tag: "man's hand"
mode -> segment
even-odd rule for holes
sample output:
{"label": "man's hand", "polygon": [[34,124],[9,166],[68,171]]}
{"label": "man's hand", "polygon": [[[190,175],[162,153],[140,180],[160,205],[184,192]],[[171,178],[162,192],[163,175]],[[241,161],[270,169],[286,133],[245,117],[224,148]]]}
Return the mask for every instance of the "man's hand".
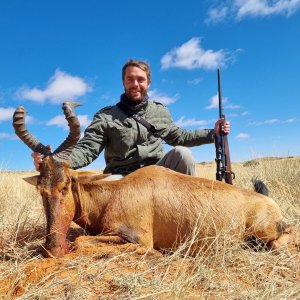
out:
{"label": "man's hand", "polygon": [[224,123],[224,119],[222,118],[216,121],[214,129],[215,135],[219,136],[221,133],[220,129],[220,125],[221,125],[221,129],[224,134],[227,135],[230,133],[230,122],[226,121]]}
{"label": "man's hand", "polygon": [[[33,152],[31,155],[32,159],[33,157],[34,163],[34,164],[36,171],[39,171],[40,167],[40,163],[41,163],[44,157],[45,156],[37,152]],[[52,150],[51,151],[51,147],[52,146],[48,145],[46,146],[47,150],[51,152]]]}

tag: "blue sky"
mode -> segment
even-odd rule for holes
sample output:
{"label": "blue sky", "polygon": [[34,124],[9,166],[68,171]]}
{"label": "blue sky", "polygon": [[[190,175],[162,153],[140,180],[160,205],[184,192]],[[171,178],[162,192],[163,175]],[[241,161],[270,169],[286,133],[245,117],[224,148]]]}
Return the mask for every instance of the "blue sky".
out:
{"label": "blue sky", "polygon": [[[30,132],[46,145],[51,144],[55,149],[68,135],[60,104],[67,99],[80,101],[83,105],[77,109],[83,130],[88,125],[96,111],[103,107],[117,103],[123,89],[121,79],[121,68],[130,57],[149,61],[152,69],[152,82],[149,93],[151,98],[167,105],[176,123],[186,129],[212,128],[218,115],[217,105],[217,67],[221,68],[224,111],[232,126],[229,142],[232,161],[243,161],[262,156],[300,156],[299,130],[300,122],[300,38],[300,0],[243,0],[221,1],[217,0],[157,1],[117,1],[75,0],[71,1],[5,0],[0,2],[0,37],[1,41],[0,60],[0,170],[33,170],[31,150],[16,137],[12,125],[12,115],[15,108],[22,104],[27,110],[27,126]],[[215,160],[214,144],[191,148],[198,162]],[[104,162],[102,154],[89,168],[104,168]]]}

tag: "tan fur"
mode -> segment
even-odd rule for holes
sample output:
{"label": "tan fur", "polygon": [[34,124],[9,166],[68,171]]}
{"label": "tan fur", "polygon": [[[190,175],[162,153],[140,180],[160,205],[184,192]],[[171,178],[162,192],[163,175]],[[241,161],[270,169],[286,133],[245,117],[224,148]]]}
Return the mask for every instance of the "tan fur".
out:
{"label": "tan fur", "polygon": [[[151,166],[140,169],[120,180],[114,181],[99,180],[95,181],[80,180],[80,172],[68,169],[66,162],[64,168],[64,182],[56,183],[57,187],[47,192],[55,196],[47,205],[53,206],[55,201],[60,201],[59,209],[49,208],[51,216],[47,215],[47,220],[55,223],[54,227],[48,224],[50,230],[48,234],[50,237],[46,243],[47,250],[55,256],[63,256],[67,250],[65,239],[66,233],[72,220],[93,235],[103,235],[117,237],[129,242],[141,244],[149,248],[160,249],[176,249],[194,233],[195,242],[193,246],[196,250],[203,246],[203,241],[215,237],[223,230],[228,229],[231,235],[243,240],[249,237],[253,236],[277,248],[282,244],[287,243],[286,238],[280,240],[281,235],[286,235],[286,230],[278,230],[278,224],[283,224],[283,219],[279,207],[272,199],[252,191],[247,190],[220,182],[181,174],[159,166]],[[41,183],[39,189],[43,188]],[[41,193],[44,199],[45,194]]]}
{"label": "tan fur", "polygon": [[76,178],[77,182],[82,183],[82,184],[94,182],[100,180],[102,180],[110,176],[112,174],[91,174],[85,175],[78,173],[79,176]]}

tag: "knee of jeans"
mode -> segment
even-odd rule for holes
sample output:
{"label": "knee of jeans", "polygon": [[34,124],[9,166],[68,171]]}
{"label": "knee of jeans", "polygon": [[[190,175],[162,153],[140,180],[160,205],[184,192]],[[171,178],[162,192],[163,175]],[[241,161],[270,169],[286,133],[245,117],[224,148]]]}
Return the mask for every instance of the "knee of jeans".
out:
{"label": "knee of jeans", "polygon": [[185,160],[191,160],[189,161],[194,162],[194,158],[192,152],[189,148],[182,146],[175,146],[173,150],[176,155],[180,155],[181,158]]}

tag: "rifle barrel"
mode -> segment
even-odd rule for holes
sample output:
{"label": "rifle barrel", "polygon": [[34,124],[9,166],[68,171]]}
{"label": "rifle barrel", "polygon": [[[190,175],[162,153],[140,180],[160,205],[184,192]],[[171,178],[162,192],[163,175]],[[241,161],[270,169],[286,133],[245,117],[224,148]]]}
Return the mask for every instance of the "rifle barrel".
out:
{"label": "rifle barrel", "polygon": [[222,102],[222,90],[221,79],[220,70],[218,67],[218,90],[219,106],[219,118],[221,118],[225,115],[223,113]]}

